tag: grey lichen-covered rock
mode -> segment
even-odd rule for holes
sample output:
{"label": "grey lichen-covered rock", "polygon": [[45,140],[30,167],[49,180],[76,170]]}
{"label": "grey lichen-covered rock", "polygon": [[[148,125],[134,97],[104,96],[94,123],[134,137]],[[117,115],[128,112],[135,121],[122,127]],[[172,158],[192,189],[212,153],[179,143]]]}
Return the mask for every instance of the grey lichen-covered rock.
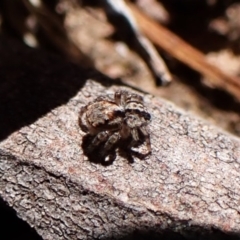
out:
{"label": "grey lichen-covered rock", "polygon": [[88,102],[100,95],[113,92],[119,89],[133,90],[118,86],[106,87],[89,79],[78,93],[65,104],[55,108],[41,118],[13,133],[0,143],[0,193],[3,199],[16,210],[19,216],[33,226],[44,239],[77,239],[110,238],[120,237],[137,229],[150,229],[157,232],[166,229],[181,231],[187,230],[193,226],[207,229],[216,228],[226,232],[240,233],[240,207],[239,203],[240,181],[240,144],[239,140],[195,117],[185,113],[168,103],[158,98],[143,94],[147,108],[152,116],[150,131],[153,154],[144,159],[134,157],[134,162],[130,163],[124,156],[118,155],[116,160],[108,166],[91,162],[84,154],[82,147],[82,141],[84,134],[80,129],[78,123],[78,116],[80,108]]}
{"label": "grey lichen-covered rock", "polygon": [[0,38],[0,146],[0,196],[45,239],[109,239],[121,237],[138,230],[158,233],[165,229],[183,233],[190,231],[196,232],[209,231],[214,228],[229,233],[240,234],[240,164],[240,141],[232,136],[191,115],[185,113],[166,101],[140,93],[144,98],[146,106],[152,117],[150,128],[152,154],[143,160],[133,156],[134,162],[128,161],[128,156],[120,151],[115,161],[107,166],[91,161],[84,155],[84,144],[85,134],[79,129],[78,116],[80,108],[100,95],[113,92],[120,89],[133,90],[122,86],[112,85],[98,75],[88,80],[89,72],[43,52],[24,47],[9,40]]}

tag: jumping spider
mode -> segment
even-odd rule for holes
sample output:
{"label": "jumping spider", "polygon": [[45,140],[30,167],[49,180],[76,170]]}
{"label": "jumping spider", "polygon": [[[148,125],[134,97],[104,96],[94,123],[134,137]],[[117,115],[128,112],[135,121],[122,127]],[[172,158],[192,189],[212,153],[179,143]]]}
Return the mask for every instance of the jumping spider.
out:
{"label": "jumping spider", "polygon": [[[147,111],[144,105],[143,99],[141,96],[121,90],[112,95],[101,96],[97,98],[92,102],[80,109],[79,124],[82,130],[92,136],[92,141],[87,147],[87,153],[95,152],[95,154],[100,155],[100,158],[104,158],[109,155],[115,144],[122,142],[127,142],[127,148],[130,149],[137,146],[141,143],[146,143],[147,152],[143,155],[147,155],[151,153],[151,148],[150,139],[147,126],[150,122],[151,116]],[[102,146],[99,154],[94,151],[100,145]]]}

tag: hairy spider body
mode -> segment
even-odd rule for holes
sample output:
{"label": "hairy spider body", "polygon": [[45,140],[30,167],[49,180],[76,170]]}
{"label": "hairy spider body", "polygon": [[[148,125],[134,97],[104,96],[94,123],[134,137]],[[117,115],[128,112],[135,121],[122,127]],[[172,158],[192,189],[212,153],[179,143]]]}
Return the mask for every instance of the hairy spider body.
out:
{"label": "hairy spider body", "polygon": [[83,131],[88,132],[92,135],[94,135],[104,130],[116,130],[120,128],[121,120],[124,114],[122,108],[112,102],[106,101],[107,100],[96,99],[95,101],[81,109],[80,114],[79,122],[81,127]]}
{"label": "hairy spider body", "polygon": [[107,156],[107,154],[119,140],[130,139],[129,148],[135,146],[142,139],[146,144],[148,151],[148,155],[151,151],[150,139],[147,126],[151,118],[144,105],[143,98],[136,94],[130,93],[126,91],[118,91],[113,95],[108,95],[99,97],[87,105],[80,109],[79,124],[82,130],[87,133],[94,136],[94,137],[91,143],[88,147],[88,151],[93,151],[99,144],[104,143],[104,145],[101,151],[101,155]]}

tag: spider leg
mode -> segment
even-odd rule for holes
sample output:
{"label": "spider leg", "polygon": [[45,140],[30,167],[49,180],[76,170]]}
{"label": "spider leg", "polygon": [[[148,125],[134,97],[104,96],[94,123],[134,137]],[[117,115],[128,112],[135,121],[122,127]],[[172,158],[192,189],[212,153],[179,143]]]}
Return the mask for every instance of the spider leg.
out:
{"label": "spider leg", "polygon": [[111,136],[110,135],[108,139],[105,143],[101,152],[101,155],[105,156],[107,153],[107,152],[111,150],[111,149],[114,145],[114,144],[118,142],[120,138],[120,133],[118,132],[114,132]]}
{"label": "spider leg", "polygon": [[79,115],[79,120],[78,118],[79,125],[82,130],[82,131],[87,132],[88,132],[88,126],[86,118],[86,115],[87,107],[85,106],[81,108]]}
{"label": "spider leg", "polygon": [[135,146],[136,146],[136,145],[139,141],[140,140],[139,135],[137,128],[132,128],[130,131],[132,138],[128,147],[130,149]]}
{"label": "spider leg", "polygon": [[138,142],[140,140],[139,135],[137,128],[132,128],[131,131],[132,137],[135,142]]}
{"label": "spider leg", "polygon": [[103,132],[99,132],[93,139],[91,143],[88,147],[88,152],[92,152],[96,146],[97,146],[102,142],[106,141],[110,134],[108,131],[101,131]]}
{"label": "spider leg", "polygon": [[145,139],[146,144],[148,151],[148,153],[151,153],[151,146],[149,134],[146,126],[141,126],[139,129],[143,135]]}
{"label": "spider leg", "polygon": [[144,142],[146,143],[147,150],[148,150],[147,154],[151,153],[151,146],[149,134],[147,130],[146,126],[142,126],[139,128],[135,128],[131,129],[132,140],[129,147],[130,148],[134,147],[134,145],[140,141],[139,131],[141,132],[144,138]]}
{"label": "spider leg", "polygon": [[122,92],[120,91],[116,91],[118,92],[115,92],[114,98],[116,103],[119,105],[121,105],[121,98]]}

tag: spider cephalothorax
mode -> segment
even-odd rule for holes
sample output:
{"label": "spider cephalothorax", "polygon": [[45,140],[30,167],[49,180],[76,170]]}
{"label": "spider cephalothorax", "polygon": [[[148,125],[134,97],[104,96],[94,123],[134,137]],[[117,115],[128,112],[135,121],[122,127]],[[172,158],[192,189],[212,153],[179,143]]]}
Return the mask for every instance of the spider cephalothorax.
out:
{"label": "spider cephalothorax", "polygon": [[90,135],[94,136],[92,141],[87,148],[89,152],[93,151],[98,145],[103,144],[101,151],[101,156],[107,156],[108,152],[119,142],[126,141],[130,139],[128,148],[130,148],[137,145],[140,141],[145,142],[148,151],[147,154],[151,153],[151,145],[147,126],[151,118],[144,105],[143,98],[139,95],[127,92],[128,91],[118,91],[113,95],[100,96],[92,102],[80,109],[79,124],[82,130]]}

